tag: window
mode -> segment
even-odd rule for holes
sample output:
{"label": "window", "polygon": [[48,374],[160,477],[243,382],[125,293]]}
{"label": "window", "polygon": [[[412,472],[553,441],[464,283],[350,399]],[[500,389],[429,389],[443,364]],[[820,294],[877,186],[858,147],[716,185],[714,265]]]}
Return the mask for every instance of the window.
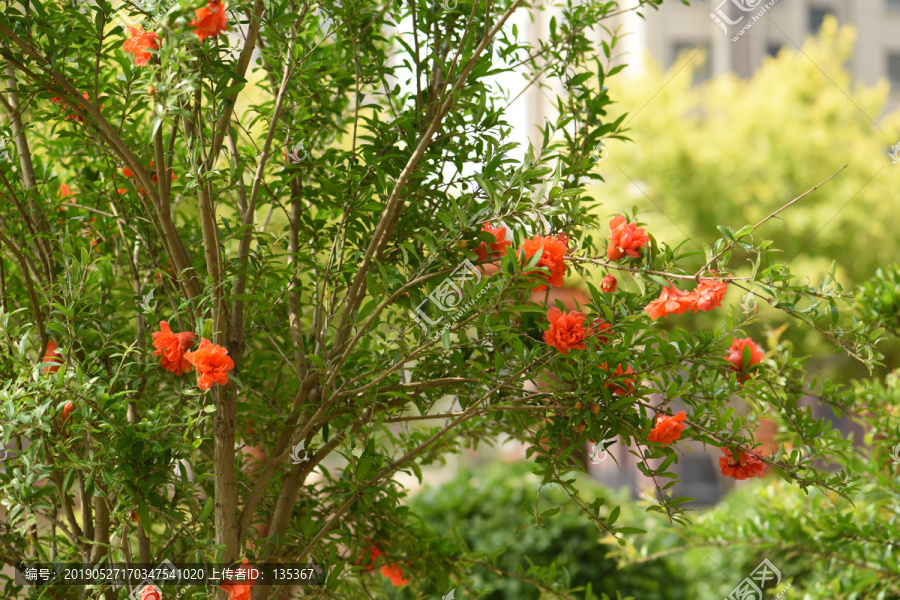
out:
{"label": "window", "polygon": [[887,75],[893,88],[900,87],[900,52],[892,52],[887,55]]}
{"label": "window", "polygon": [[816,35],[819,31],[825,19],[829,15],[834,15],[833,11],[828,8],[814,7],[809,9],[808,17],[809,23],[809,32]]}
{"label": "window", "polygon": [[[710,44],[707,42],[675,42],[672,47],[672,59],[670,64],[674,63],[682,53],[686,53],[689,58],[693,57],[690,61],[690,65],[694,70],[693,85],[697,85],[710,78],[712,71],[711,67]],[[698,56],[698,51],[701,51]]]}

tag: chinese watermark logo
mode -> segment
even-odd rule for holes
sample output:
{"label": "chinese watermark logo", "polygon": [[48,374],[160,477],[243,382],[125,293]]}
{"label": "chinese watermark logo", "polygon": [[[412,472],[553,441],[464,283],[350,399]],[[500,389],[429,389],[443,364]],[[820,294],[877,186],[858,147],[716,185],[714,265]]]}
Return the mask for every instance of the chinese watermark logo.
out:
{"label": "chinese watermark logo", "polygon": [[442,600],[454,600],[455,598],[455,589],[457,588],[453,588],[447,595],[443,596],[442,595]]}
{"label": "chinese watermark logo", "polygon": [[896,465],[900,463],[900,442],[895,446],[894,446],[891,454],[892,458],[892,464]]}
{"label": "chinese watermark logo", "polygon": [[5,137],[0,137],[0,163],[7,161],[10,157],[9,153],[6,148],[10,141]]}
{"label": "chinese watermark logo", "polygon": [[[146,578],[140,582],[128,596],[129,600],[140,600],[144,595],[144,589],[150,586],[151,590],[148,593],[149,597],[153,598],[153,593],[156,593],[158,599],[162,600],[162,594],[157,580]],[[160,563],[152,571],[159,574],[166,580],[178,578],[179,571],[175,567],[173,563],[166,559]],[[183,590],[177,595],[180,597]]]}
{"label": "chinese watermark logo", "polygon": [[425,298],[415,309],[414,317],[423,331],[427,335],[429,325],[436,325],[445,320],[442,316],[433,321],[422,309],[424,304],[429,301],[444,313],[454,312],[455,313],[441,329],[447,329],[472,305],[477,298],[487,291],[488,287],[483,288],[479,294],[465,305],[460,307],[464,296],[463,286],[474,278],[474,284],[480,283],[482,276],[480,270],[472,263],[467,258]]}
{"label": "chinese watermark logo", "polygon": [[[310,460],[310,457],[308,456],[308,452],[305,448],[305,441],[302,441],[293,447],[290,456],[293,464],[297,465]],[[303,456],[304,457],[300,458],[300,452],[303,452]]]}
{"label": "chinese watermark logo", "polygon": [[304,148],[302,139],[301,141],[294,145],[292,149],[288,154],[288,159],[290,163],[294,164],[298,164],[303,161],[307,157],[307,153]]}
{"label": "chinese watermark logo", "polygon": [[14,455],[13,451],[10,450],[5,448],[0,448],[0,462],[4,462],[7,458],[12,458]]}
{"label": "chinese watermark logo", "polygon": [[451,11],[456,8],[457,4],[457,0],[441,0],[441,5],[443,12],[447,12]]}
{"label": "chinese watermark logo", "polygon": [[891,151],[889,154],[893,164],[897,164],[900,163],[900,142],[893,146]]}
{"label": "chinese watermark logo", "polygon": [[594,444],[591,450],[591,457],[590,455],[591,464],[600,464],[606,460],[610,456],[605,445],[601,449],[598,444]]}
{"label": "chinese watermark logo", "polygon": [[609,151],[605,144],[603,140],[600,140],[594,147],[591,152],[590,155],[595,162],[601,162],[605,160],[609,155]]}
{"label": "chinese watermark logo", "polygon": [[[763,0],[723,0],[718,5],[713,13],[710,13],[710,17],[723,31],[726,36],[729,34],[728,27],[743,24],[741,29],[732,38],[732,42],[736,42],[745,32],[751,28],[753,24],[760,20],[768,9],[775,4],[778,0],[770,0],[763,6]],[[754,15],[740,15],[734,20],[730,18],[729,11],[726,5],[731,3],[744,13],[748,13],[757,9],[762,8]],[[744,24],[745,18],[748,19]]]}
{"label": "chinese watermark logo", "polygon": [[755,295],[751,290],[744,297],[741,303],[741,307],[743,312],[747,316],[757,311],[757,303]]}
{"label": "chinese watermark logo", "polygon": [[[764,559],[751,574],[751,575],[743,580],[729,595],[725,600],[762,600],[764,596],[762,590],[765,586],[767,582],[774,579],[774,587],[780,583],[782,576],[780,572],[768,559]],[[785,591],[791,587],[789,583],[775,598],[780,598]]]}

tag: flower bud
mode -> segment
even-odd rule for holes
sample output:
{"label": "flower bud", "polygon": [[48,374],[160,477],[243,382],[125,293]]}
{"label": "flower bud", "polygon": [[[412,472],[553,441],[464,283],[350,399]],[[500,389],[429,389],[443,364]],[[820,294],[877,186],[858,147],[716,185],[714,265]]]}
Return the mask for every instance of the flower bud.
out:
{"label": "flower bud", "polygon": [[617,284],[617,280],[612,274],[608,274],[602,279],[600,287],[603,292],[610,293],[615,291]]}

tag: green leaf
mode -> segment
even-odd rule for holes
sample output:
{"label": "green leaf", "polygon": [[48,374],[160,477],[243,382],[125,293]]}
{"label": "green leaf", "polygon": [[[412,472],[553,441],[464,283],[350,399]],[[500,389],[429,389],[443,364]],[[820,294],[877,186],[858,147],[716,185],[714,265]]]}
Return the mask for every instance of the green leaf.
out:
{"label": "green leaf", "polygon": [[150,536],[151,527],[151,523],[149,510],[145,500],[142,497],[138,502],[138,512],[140,519],[140,524],[147,536]]}
{"label": "green leaf", "polygon": [[204,504],[200,514],[198,517],[198,522],[204,522],[209,516],[212,512],[214,505],[214,498],[211,496],[209,496]]}

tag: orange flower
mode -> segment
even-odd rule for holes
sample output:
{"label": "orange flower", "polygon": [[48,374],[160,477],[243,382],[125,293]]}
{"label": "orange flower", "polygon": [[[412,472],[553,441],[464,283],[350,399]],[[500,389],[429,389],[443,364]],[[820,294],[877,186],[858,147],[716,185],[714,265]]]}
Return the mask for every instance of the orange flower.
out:
{"label": "orange flower", "polygon": [[148,584],[142,590],[140,595],[139,600],[162,600],[162,595],[160,591],[156,586]]}
{"label": "orange flower", "polygon": [[688,427],[681,423],[686,419],[686,411],[680,411],[677,415],[673,416],[657,415],[656,420],[656,425],[651,431],[647,439],[652,442],[656,442],[664,444],[670,444],[681,437],[681,432]]}
{"label": "orange flower", "polygon": [[153,345],[156,349],[152,355],[161,355],[160,363],[163,368],[179,376],[184,372],[189,372],[193,369],[186,357],[186,352],[193,346],[196,336],[193,332],[183,332],[175,334],[171,330],[169,324],[165,321],[160,321],[160,331],[152,333]]}
{"label": "orange flower", "polygon": [[626,254],[635,258],[641,257],[637,249],[645,246],[650,237],[645,234],[645,229],[637,227],[636,223],[627,223],[625,217],[620,215],[613,218],[609,224],[611,236],[607,254],[609,259],[614,261],[620,259]]}
{"label": "orange flower", "polygon": [[643,309],[648,312],[652,320],[667,316],[674,313],[679,315],[685,312],[692,305],[692,295],[682,291],[673,286],[663,288],[658,299],[651,302]]}
{"label": "orange flower", "polygon": [[586,316],[581,311],[573,311],[569,313],[561,312],[557,307],[551,307],[547,314],[550,325],[548,330],[544,332],[544,341],[558,350],[563,354],[567,354],[570,349],[585,349],[585,339],[591,332],[590,328],[585,328],[584,323]]}
{"label": "orange flower", "polygon": [[[609,379],[622,378],[622,385],[610,381],[604,384],[613,393],[617,395],[628,395],[632,393],[633,387],[637,381],[637,376],[633,374],[634,372],[630,365],[624,371],[621,364],[619,364],[615,372],[610,377]],[[602,363],[599,367],[608,371],[608,363]],[[632,374],[629,378],[628,374]]]}
{"label": "orange flower", "polygon": [[726,356],[726,360],[733,364],[732,369],[736,371],[744,371],[743,351],[746,346],[750,351],[750,359],[747,368],[762,361],[765,355],[764,353],[751,338],[747,338],[739,339],[735,338]]}
{"label": "orange flower", "polygon": [[256,578],[252,575],[252,571],[246,566],[248,562],[245,558],[240,567],[232,571],[239,573],[243,576],[236,575],[234,579],[227,579],[219,586],[223,591],[227,592],[229,600],[250,600],[252,593],[252,589],[255,583]]}
{"label": "orange flower", "polygon": [[690,307],[694,312],[703,311],[709,311],[719,307],[727,291],[727,283],[723,281],[709,280],[701,280],[697,288],[693,293],[692,303]]}
{"label": "orange flower", "polygon": [[66,403],[66,404],[63,408],[61,416],[61,422],[64,426],[69,416],[75,409],[74,403],[70,401]]}
{"label": "orange flower", "polygon": [[[134,174],[129,167],[125,166],[122,170],[123,175],[129,178],[134,178],[133,185],[139,187],[139,191],[142,196],[146,196],[146,193],[143,187],[138,185]],[[154,167],[154,162],[151,160],[149,170],[150,178],[154,183],[158,183],[158,175]],[[172,170],[170,179],[173,181],[178,178]],[[123,189],[119,189],[116,191],[120,194],[126,193],[127,190]]]}
{"label": "orange flower", "polygon": [[[526,261],[530,260],[539,250],[544,249],[536,267],[546,267],[549,271],[549,275],[531,271],[544,279],[554,287],[561,287],[563,283],[563,278],[567,271],[567,267],[564,262],[567,239],[563,233],[558,236],[550,236],[546,237],[536,236],[532,239],[525,239],[522,245]],[[535,291],[542,291],[547,289],[547,284],[542,284],[531,289]]]}
{"label": "orange flower", "polygon": [[[68,120],[82,122],[84,121],[84,118],[74,113],[72,113],[65,118]],[[54,97],[50,101],[62,107],[66,106],[59,96]],[[89,101],[90,97],[87,92],[83,92],[83,98]],[[84,104],[79,104],[80,108],[84,108]],[[100,106],[101,111],[105,106],[105,104]],[[101,98],[106,96],[104,94],[100,94]]]}
{"label": "orange flower", "polygon": [[742,480],[754,477],[762,477],[765,471],[766,466],[756,454],[738,450],[739,459],[736,463],[730,450],[726,448],[720,448],[724,456],[720,457],[719,464],[722,474],[737,480]]}
{"label": "orange flower", "polygon": [[[369,565],[363,569],[367,570],[365,571],[371,572],[378,557],[380,557],[383,553],[377,546],[373,545],[370,548],[370,555],[371,561]],[[363,559],[361,556],[355,565],[359,565]]]}
{"label": "orange flower", "polygon": [[591,325],[589,333],[590,335],[594,335],[599,341],[605,343],[609,340],[608,336],[603,334],[612,329],[612,326],[604,320],[600,318],[595,318]]}
{"label": "orange flower", "polygon": [[[482,228],[483,231],[493,234],[496,241],[495,243],[490,243],[491,252],[491,256],[502,255],[505,253],[507,247],[511,245],[511,242],[505,240],[507,231],[506,227],[493,228],[490,223],[485,223]],[[481,242],[475,250],[480,260],[485,260],[488,258],[487,245],[485,242]]]}
{"label": "orange flower", "polygon": [[408,582],[408,578],[403,578],[403,573],[401,567],[392,562],[390,566],[386,565],[382,566],[381,571],[382,575],[391,579],[392,584],[397,587],[405,586]]}
{"label": "orange flower", "polygon": [[192,27],[195,27],[194,32],[198,37],[200,42],[203,42],[206,38],[215,36],[227,29],[227,17],[224,2],[218,1],[210,0],[205,7],[195,10],[196,18],[188,24]]}
{"label": "orange flower", "polygon": [[617,285],[617,281],[615,277],[611,274],[607,274],[602,280],[600,285],[600,289],[604,292],[611,293],[615,291]]}
{"label": "orange flower", "polygon": [[[46,363],[50,362],[62,364],[64,362],[60,354],[56,353],[57,345],[54,341],[49,341],[45,355],[43,358],[42,362]],[[59,366],[55,365],[52,365],[44,368],[44,373],[55,373],[59,370]]]}
{"label": "orange flower", "polygon": [[218,345],[214,345],[207,338],[202,338],[199,346],[196,351],[184,353],[184,357],[197,369],[198,377],[198,387],[202,390],[208,390],[214,382],[225,386],[229,380],[228,372],[235,367],[233,360],[228,355],[228,350]]}
{"label": "orange flower", "polygon": [[149,62],[151,58],[151,54],[148,50],[157,50],[160,48],[158,36],[155,32],[149,31],[144,31],[142,26],[135,27],[128,27],[131,38],[125,41],[123,45],[123,51],[134,54],[136,66],[146,66]]}
{"label": "orange flower", "polygon": [[[61,184],[59,189],[57,195],[60,199],[64,199],[69,196],[74,196],[74,193],[67,184]],[[67,210],[68,206],[62,206],[57,209],[61,211]],[[70,203],[74,203],[77,201],[73,198],[68,201]]]}
{"label": "orange flower", "polygon": [[130,516],[133,522],[139,523],[140,519],[139,514],[137,509],[132,510],[132,511]]}

